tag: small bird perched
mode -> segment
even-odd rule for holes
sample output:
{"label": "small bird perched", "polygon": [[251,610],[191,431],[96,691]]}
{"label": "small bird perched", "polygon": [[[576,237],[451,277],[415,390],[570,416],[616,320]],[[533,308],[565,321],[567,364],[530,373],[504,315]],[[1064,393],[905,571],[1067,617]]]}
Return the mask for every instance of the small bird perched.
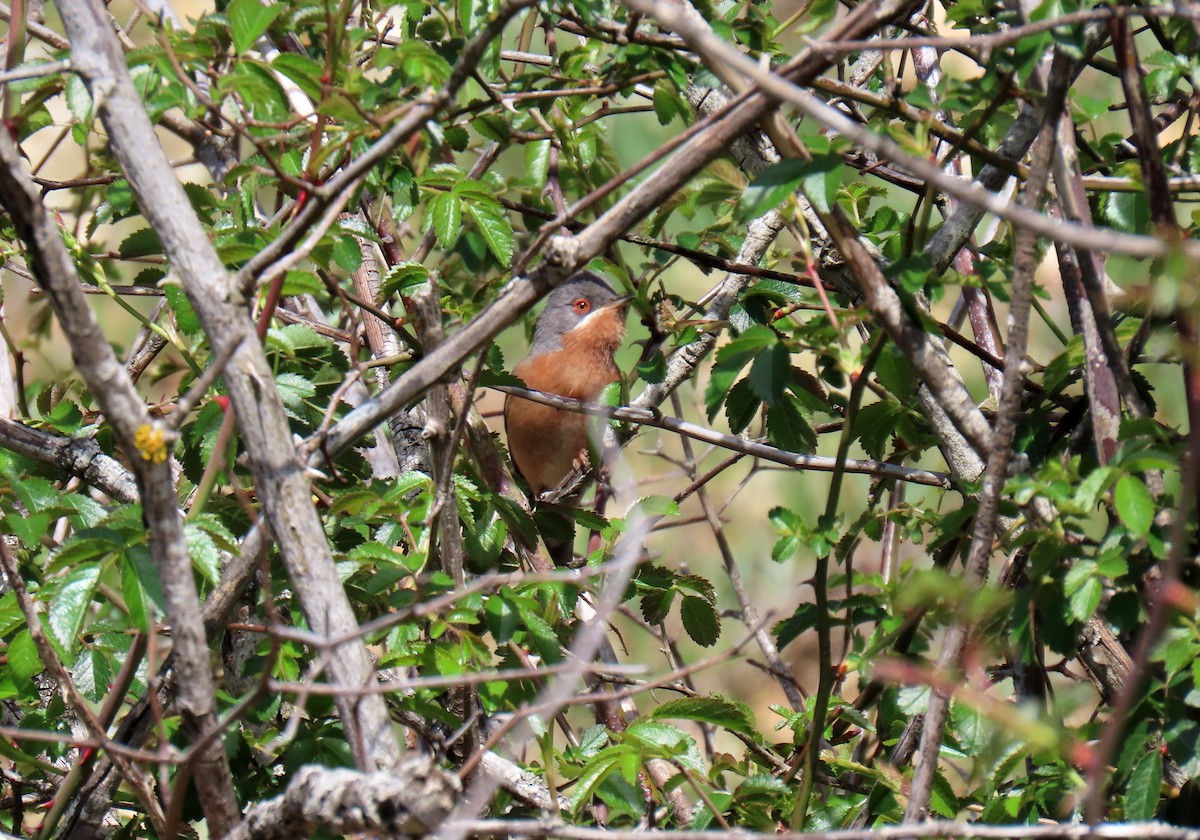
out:
{"label": "small bird perched", "polygon": [[[536,323],[530,355],[513,369],[514,375],[522,379],[528,388],[573,399],[595,401],[605,387],[621,377],[613,357],[625,334],[625,308],[629,298],[617,296],[609,284],[591,271],[577,272],[549,295],[547,305]],[[588,418],[583,414],[561,410],[510,395],[505,402],[505,425],[509,449],[516,466],[529,485],[535,501],[543,493],[558,486],[587,455]]]}

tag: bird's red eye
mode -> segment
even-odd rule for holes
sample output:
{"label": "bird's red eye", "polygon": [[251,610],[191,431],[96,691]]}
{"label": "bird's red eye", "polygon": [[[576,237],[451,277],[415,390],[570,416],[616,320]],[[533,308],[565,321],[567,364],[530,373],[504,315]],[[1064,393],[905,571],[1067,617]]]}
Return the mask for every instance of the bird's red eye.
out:
{"label": "bird's red eye", "polygon": [[576,311],[581,314],[586,314],[591,308],[590,302],[585,298],[579,298],[574,301],[572,305],[575,310]]}

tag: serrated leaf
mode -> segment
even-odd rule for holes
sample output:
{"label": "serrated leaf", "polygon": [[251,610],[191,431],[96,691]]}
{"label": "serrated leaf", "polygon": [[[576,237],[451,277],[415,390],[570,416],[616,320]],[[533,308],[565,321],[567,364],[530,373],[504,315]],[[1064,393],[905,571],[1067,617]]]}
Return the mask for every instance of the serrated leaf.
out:
{"label": "serrated leaf", "polygon": [[798,188],[807,171],[807,162],[794,158],[788,158],[769,167],[760,174],[747,186],[739,203],[738,210],[739,218],[744,220],[758,217],[775,208],[795,192]]}
{"label": "serrated leaf", "polygon": [[623,758],[631,754],[636,757],[636,752],[626,745],[616,745],[600,751],[587,763],[577,780],[569,801],[571,811],[576,814],[591,801],[597,788],[606,777],[619,768]]}
{"label": "serrated leaf", "polygon": [[1153,498],[1141,480],[1133,475],[1124,475],[1117,482],[1114,494],[1114,502],[1118,516],[1134,536],[1143,537],[1148,534],[1154,520],[1155,506]]}
{"label": "serrated leaf", "polygon": [[519,604],[518,607],[523,626],[533,640],[538,652],[546,662],[553,664],[562,661],[562,651],[556,635],[551,627],[537,612],[523,604]]}
{"label": "serrated leaf", "polygon": [[829,212],[832,208],[837,190],[840,185],[842,161],[838,155],[831,153],[813,155],[811,162],[793,158],[785,159],[764,170],[746,189],[738,208],[738,214],[741,219],[755,218],[778,206],[798,189],[802,189],[812,205],[823,212]]}
{"label": "serrated leaf", "polygon": [[151,603],[133,564],[126,557],[121,567],[122,575],[122,596],[129,613],[130,621],[143,632],[149,632],[151,625],[150,619],[151,613]]}
{"label": "serrated leaf", "polygon": [[78,74],[67,74],[64,92],[67,106],[74,121],[85,126],[90,126],[93,105],[90,93],[83,79]]}
{"label": "serrated leaf", "polygon": [[642,719],[630,725],[625,734],[627,741],[631,740],[659,748],[669,755],[673,756],[686,752],[692,740],[691,736],[674,726]]}
{"label": "serrated leaf", "polygon": [[205,531],[198,527],[193,523],[189,522],[184,524],[184,534],[186,546],[193,565],[211,585],[216,585],[220,580],[220,552],[212,539]]}
{"label": "serrated leaf", "polygon": [[680,614],[684,628],[692,640],[701,646],[708,647],[716,643],[720,636],[721,631],[720,620],[714,606],[704,599],[696,596],[684,596],[681,602]]}
{"label": "serrated leaf", "polygon": [[335,237],[332,246],[332,254],[334,261],[340,269],[348,273],[352,272],[358,269],[362,262],[362,247],[355,236],[348,234],[344,234]]}
{"label": "serrated leaf", "polygon": [[810,603],[799,603],[792,616],[776,624],[772,631],[776,637],[778,646],[781,649],[802,634],[816,625],[817,615],[815,605]]}
{"label": "serrated leaf", "polygon": [[310,100],[319,101],[322,95],[322,89],[320,78],[324,71],[323,66],[309,57],[293,53],[281,52],[272,59],[271,67],[295,83]]}
{"label": "serrated leaf", "polygon": [[506,645],[511,638],[513,634],[520,626],[520,613],[510,600],[502,595],[494,595],[488,598],[484,608],[484,615],[487,626],[498,645]]}
{"label": "serrated leaf", "polygon": [[1101,215],[1109,225],[1123,232],[1141,234],[1149,232],[1151,220],[1149,205],[1144,193],[1140,192],[1107,192],[1102,194],[1100,200]]}
{"label": "serrated leaf", "polygon": [[80,653],[71,669],[72,678],[77,687],[85,698],[93,702],[99,702],[105,698],[113,676],[111,666],[106,655],[101,651],[85,647]]}
{"label": "serrated leaf", "polygon": [[232,0],[227,9],[233,42],[236,52],[242,53],[248,50],[263,35],[274,20],[285,11],[285,6],[281,4],[264,5],[256,0]]}
{"label": "serrated leaf", "polygon": [[783,393],[789,381],[791,372],[788,351],[782,343],[776,343],[764,352],[756,355],[747,378],[754,396],[769,406],[774,405]]}
{"label": "serrated leaf", "polygon": [[1081,584],[1068,598],[1068,615],[1078,622],[1085,622],[1093,616],[1098,606],[1103,593],[1103,587],[1101,582],[1096,576],[1089,576]]}
{"label": "serrated leaf", "polygon": [[816,443],[816,435],[811,426],[791,399],[785,399],[768,408],[766,417],[768,433],[771,443],[785,450],[804,453],[814,451]]}
{"label": "serrated leaf", "polygon": [[514,244],[513,232],[507,217],[497,205],[484,204],[471,202],[467,204],[467,212],[471,217],[476,228],[483,237],[489,249],[501,266],[508,266],[513,256]]}
{"label": "serrated leaf", "polygon": [[718,695],[706,697],[683,698],[666,702],[655,709],[649,716],[653,719],[667,718],[693,720],[752,736],[757,733],[756,720],[750,707],[745,703]]}
{"label": "serrated leaf", "polygon": [[295,355],[299,350],[325,347],[331,344],[332,340],[318,333],[311,327],[301,324],[293,324],[276,328],[272,328],[268,331],[267,342],[268,346],[285,352],[289,355]]}
{"label": "serrated leaf", "polygon": [[1156,816],[1161,793],[1163,770],[1163,761],[1161,752],[1157,749],[1151,749],[1139,760],[1132,773],[1126,790],[1125,807],[1125,820],[1136,822],[1149,821]]}
{"label": "serrated leaf", "polygon": [[453,193],[442,193],[437,196],[432,203],[431,211],[434,230],[439,240],[446,249],[452,248],[457,241],[461,232],[461,199]]}
{"label": "serrated leaf", "polygon": [[176,324],[179,330],[187,335],[194,335],[200,332],[201,324],[184,292],[179,286],[167,283],[164,287],[164,293],[168,303],[175,316]]}
{"label": "serrated leaf", "polygon": [[118,248],[119,255],[125,259],[139,258],[162,253],[162,245],[158,235],[153,228],[148,227],[134,232],[123,240]]}
{"label": "serrated leaf", "polygon": [[679,507],[677,502],[667,496],[649,495],[638,499],[631,508],[625,519],[629,520],[638,517],[667,516],[679,516]]}
{"label": "serrated leaf", "polygon": [[755,394],[747,378],[738,381],[729,391],[725,399],[725,408],[726,416],[731,432],[739,435],[754,419],[762,402]]}
{"label": "serrated leaf", "polygon": [[679,590],[689,592],[703,598],[713,605],[716,601],[716,591],[712,583],[707,579],[698,575],[687,574],[677,576],[674,584]]}
{"label": "serrated leaf", "polygon": [[285,372],[276,375],[275,380],[282,403],[290,409],[297,410],[301,408],[304,400],[310,398],[315,395],[316,389],[312,382],[297,374]]}
{"label": "serrated leaf", "polygon": [[1102,493],[1104,492],[1116,471],[1113,467],[1103,466],[1093,470],[1081,480],[1074,493],[1073,499],[1076,505],[1085,512],[1089,512],[1096,506]]}
{"label": "serrated leaf", "polygon": [[642,595],[639,602],[642,615],[646,622],[655,625],[662,623],[665,619],[676,595],[676,591],[671,588],[666,589],[651,590]]}
{"label": "serrated leaf", "polygon": [[67,516],[76,528],[86,529],[94,527],[106,517],[108,513],[104,506],[87,496],[75,494],[62,495],[58,500],[61,505],[74,510],[76,514]]}
{"label": "serrated leaf", "polygon": [[40,658],[35,644],[30,633],[27,629],[22,629],[8,644],[6,650],[8,668],[17,684],[27,683],[44,670],[44,666]]}
{"label": "serrated leaf", "polygon": [[47,619],[48,628],[64,651],[71,653],[76,649],[77,637],[100,575],[100,567],[97,563],[73,569],[66,577],[51,601]]}

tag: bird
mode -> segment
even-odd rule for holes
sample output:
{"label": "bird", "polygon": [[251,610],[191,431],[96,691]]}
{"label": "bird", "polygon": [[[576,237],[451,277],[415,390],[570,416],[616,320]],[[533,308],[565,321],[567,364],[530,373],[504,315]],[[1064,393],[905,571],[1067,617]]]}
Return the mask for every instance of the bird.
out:
{"label": "bird", "polygon": [[[625,335],[626,306],[631,298],[617,295],[601,276],[587,270],[575,273],[549,294],[546,306],[536,322],[530,354],[511,371],[531,389],[579,400],[595,401],[607,385],[620,379],[621,373],[613,357]],[[509,452],[520,475],[526,480],[535,503],[546,491],[554,489],[581,463],[587,463],[588,419],[585,415],[547,406],[510,394],[505,401],[504,420]]]}

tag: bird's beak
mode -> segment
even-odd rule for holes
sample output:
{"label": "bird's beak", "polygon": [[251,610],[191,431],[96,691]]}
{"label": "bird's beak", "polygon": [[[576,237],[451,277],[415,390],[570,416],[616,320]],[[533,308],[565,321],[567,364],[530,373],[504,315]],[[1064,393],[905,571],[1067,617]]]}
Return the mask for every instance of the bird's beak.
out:
{"label": "bird's beak", "polygon": [[618,298],[605,305],[602,309],[622,309],[626,308],[629,302],[633,299],[633,295],[626,295]]}

